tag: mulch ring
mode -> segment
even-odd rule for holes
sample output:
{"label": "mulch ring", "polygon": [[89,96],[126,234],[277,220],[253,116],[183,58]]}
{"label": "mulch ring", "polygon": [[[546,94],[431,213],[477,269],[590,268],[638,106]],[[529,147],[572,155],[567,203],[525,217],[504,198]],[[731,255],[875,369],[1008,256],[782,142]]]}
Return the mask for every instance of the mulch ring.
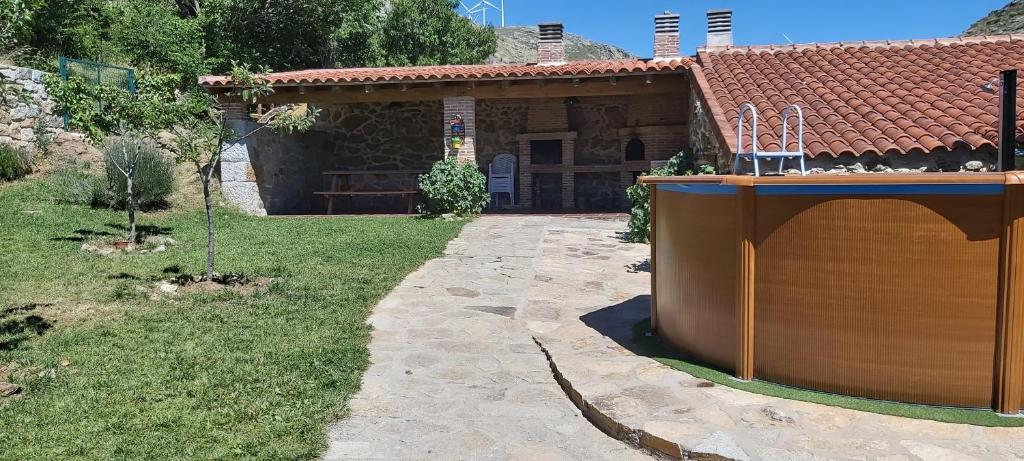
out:
{"label": "mulch ring", "polygon": [[168,294],[212,293],[227,290],[231,290],[246,296],[251,295],[268,287],[274,279],[266,277],[251,279],[243,274],[214,274],[212,280],[205,280],[201,277],[189,274],[183,274],[175,277],[171,280],[160,282],[157,287],[159,291]]}

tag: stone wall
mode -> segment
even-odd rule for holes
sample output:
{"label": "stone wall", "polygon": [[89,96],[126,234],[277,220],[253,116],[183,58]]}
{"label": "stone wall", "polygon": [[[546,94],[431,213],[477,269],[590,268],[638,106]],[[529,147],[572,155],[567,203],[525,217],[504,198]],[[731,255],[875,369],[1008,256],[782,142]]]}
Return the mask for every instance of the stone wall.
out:
{"label": "stone wall", "polygon": [[[309,132],[283,135],[266,130],[256,135],[249,154],[261,197],[268,214],[319,213],[324,211],[324,199],[314,196],[314,192],[327,190],[328,186],[323,176],[325,170],[426,170],[443,157],[443,107],[440,101],[414,102],[342,104],[320,105],[321,113],[314,127]],[[378,199],[356,199],[356,206],[371,207],[379,205],[393,205],[401,209],[401,203],[390,204],[391,198]]]}
{"label": "stone wall", "polygon": [[575,201],[577,209],[583,211],[617,211],[625,208],[625,197],[621,182],[620,173],[616,172],[605,173],[581,172],[576,174],[575,183]]}
{"label": "stone wall", "polygon": [[477,100],[476,107],[477,131],[476,160],[482,171],[486,173],[488,166],[496,155],[506,153],[518,156],[519,152],[519,142],[517,138],[519,134],[527,132],[529,109],[529,101],[521,99],[493,99],[491,100]]}
{"label": "stone wall", "polygon": [[569,130],[577,132],[575,159],[575,165],[601,165],[622,163],[624,156],[624,143],[620,138],[618,130],[626,126],[628,106],[625,98],[578,98],[575,103],[567,106]]}
{"label": "stone wall", "polygon": [[3,93],[0,97],[0,143],[12,145],[23,148],[41,150],[44,146],[48,146],[49,151],[64,156],[90,162],[98,162],[102,157],[98,150],[89,144],[82,134],[63,131],[63,121],[61,116],[54,111],[54,103],[50,99],[42,82],[45,73],[37,70],[0,64],[0,75]]}
{"label": "stone wall", "polygon": [[691,100],[693,101],[689,123],[689,145],[695,156],[696,161],[715,165],[717,171],[722,172],[726,171],[731,163],[728,147],[721,145],[715,132],[714,119],[697,92],[696,88],[691,88]]}

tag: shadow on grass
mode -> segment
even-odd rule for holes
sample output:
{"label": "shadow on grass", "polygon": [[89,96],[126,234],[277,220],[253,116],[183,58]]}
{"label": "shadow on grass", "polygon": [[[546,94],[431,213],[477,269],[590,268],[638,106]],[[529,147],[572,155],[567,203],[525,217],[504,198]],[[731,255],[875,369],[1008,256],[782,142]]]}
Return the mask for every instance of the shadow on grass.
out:
{"label": "shadow on grass", "polygon": [[106,231],[97,231],[86,229],[79,229],[74,231],[72,236],[50,238],[53,241],[82,242],[93,239],[100,237],[111,237],[116,234]]}
{"label": "shadow on grass", "polygon": [[[169,235],[174,231],[175,228],[163,226],[137,224],[136,229],[139,241],[143,241],[149,237]],[[107,227],[118,230],[121,236],[128,233],[128,226],[120,223],[106,223]]]}
{"label": "shadow on grass", "polygon": [[35,336],[41,336],[54,325],[51,322],[34,313],[38,308],[51,306],[48,304],[27,304],[19,306],[9,307],[0,310],[0,350],[7,351],[14,349],[23,342]]}

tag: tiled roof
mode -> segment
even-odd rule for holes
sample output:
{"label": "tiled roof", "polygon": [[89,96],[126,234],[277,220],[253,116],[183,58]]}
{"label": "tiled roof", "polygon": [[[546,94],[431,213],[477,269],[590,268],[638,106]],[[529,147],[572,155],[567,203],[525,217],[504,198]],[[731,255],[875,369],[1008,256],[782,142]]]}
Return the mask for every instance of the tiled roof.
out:
{"label": "tiled roof", "polygon": [[[558,65],[514,64],[459,65],[370,68],[320,69],[273,73],[269,75],[272,84],[281,85],[310,84],[342,84],[465,80],[495,80],[525,78],[555,78],[596,76],[678,72],[688,68],[694,61],[687,57],[669,60],[641,60],[635,59],[592,61],[575,61]],[[211,87],[230,85],[230,78],[223,76],[206,76],[199,79],[200,85]]]}
{"label": "tiled roof", "polygon": [[[998,84],[987,85],[1002,70],[1013,68],[1024,69],[1024,35],[895,42],[870,42],[706,49],[698,52],[698,60],[705,79],[696,79],[728,144],[734,149],[738,107],[745,102],[752,102],[760,112],[759,147],[764,150],[779,150],[782,109],[788,104],[800,104],[805,114],[805,150],[810,156],[872,153],[881,154],[942,151],[960,148],[994,148],[998,131]],[[1024,95],[1018,96],[1018,136],[1024,139]],[[1024,90],[1024,77],[1017,85]]]}

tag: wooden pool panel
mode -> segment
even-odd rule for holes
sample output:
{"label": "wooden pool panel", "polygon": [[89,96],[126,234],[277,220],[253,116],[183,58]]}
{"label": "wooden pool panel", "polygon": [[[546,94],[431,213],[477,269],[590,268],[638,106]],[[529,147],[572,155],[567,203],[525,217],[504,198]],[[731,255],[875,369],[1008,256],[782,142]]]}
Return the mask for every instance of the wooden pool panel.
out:
{"label": "wooden pool panel", "polygon": [[[644,178],[658,189],[654,195],[652,317],[657,317],[657,333],[685,354],[743,377],[844,395],[895,401],[961,407],[990,407],[1005,413],[1018,413],[1024,400],[1024,173],[961,175],[870,175],[843,177],[763,178],[728,176]],[[753,242],[745,252],[743,241]]]}
{"label": "wooden pool panel", "polygon": [[[665,237],[658,240],[656,260],[664,258],[665,264],[659,264],[657,282],[659,305],[657,328],[659,334],[671,344],[700,361],[731,371],[735,365],[735,300],[736,268],[730,264],[722,264],[722,256],[731,261],[736,250],[735,231],[734,197],[726,195],[700,196],[685,194],[661,193],[655,206],[660,216],[657,221],[658,231]],[[682,229],[678,233],[671,229]]]}
{"label": "wooden pool panel", "polygon": [[759,196],[757,203],[757,262],[755,326],[755,378],[840,394],[886,400],[969,407],[991,407],[999,244],[1002,196],[850,197],[812,196]]}

